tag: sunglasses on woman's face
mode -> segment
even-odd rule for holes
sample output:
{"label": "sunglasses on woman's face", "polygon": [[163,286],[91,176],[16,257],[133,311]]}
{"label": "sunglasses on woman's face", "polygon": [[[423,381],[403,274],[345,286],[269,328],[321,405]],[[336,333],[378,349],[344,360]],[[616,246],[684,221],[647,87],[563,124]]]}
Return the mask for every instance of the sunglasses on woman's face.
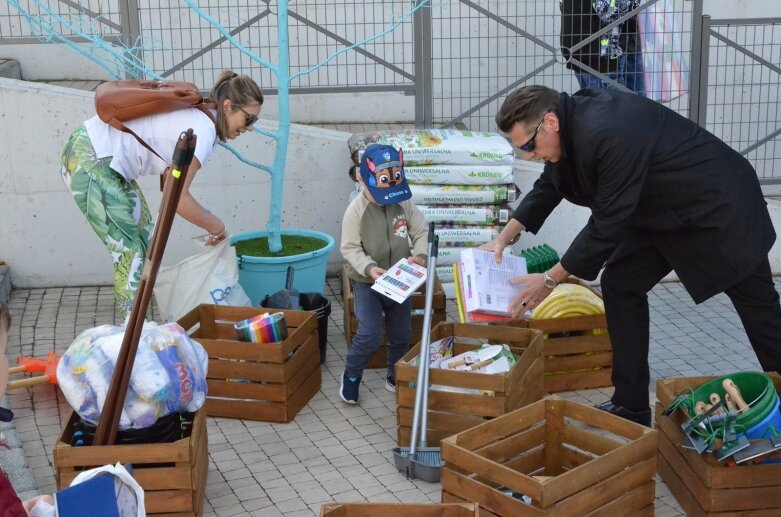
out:
{"label": "sunglasses on woman's face", "polygon": [[245,125],[246,127],[250,127],[254,125],[259,119],[258,115],[251,114],[246,111],[242,108],[237,106],[237,110],[238,109],[243,112],[246,116],[246,121]]}
{"label": "sunglasses on woman's face", "polygon": [[535,148],[535,139],[544,122],[544,116],[543,118],[537,127],[532,136],[528,141],[519,147],[519,149],[525,152],[532,152]]}

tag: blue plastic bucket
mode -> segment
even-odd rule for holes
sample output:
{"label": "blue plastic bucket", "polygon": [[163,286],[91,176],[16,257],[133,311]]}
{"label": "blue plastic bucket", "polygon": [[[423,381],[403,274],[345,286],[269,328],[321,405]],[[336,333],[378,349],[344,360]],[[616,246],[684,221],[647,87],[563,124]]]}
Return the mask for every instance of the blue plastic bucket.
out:
{"label": "blue plastic bucket", "polygon": [[777,397],[772,411],[760,422],[745,431],[748,439],[759,439],[765,437],[772,437],[773,435],[772,431],[769,431],[770,425],[774,428],[776,432],[781,432],[781,412],[779,408],[781,405],[781,400]]}
{"label": "blue plastic bucket", "polygon": [[[300,292],[324,293],[328,256],[335,243],[334,238],[325,233],[311,230],[295,229],[282,229],[281,234],[289,236],[300,236],[316,238],[327,242],[326,246],[316,251],[296,255],[281,257],[236,256],[239,270],[239,283],[247,294],[253,305],[259,305],[263,298],[285,288],[285,284],[288,266],[292,266],[295,272],[294,276],[293,287]],[[232,236],[231,243],[234,247],[237,242],[268,236],[266,230],[254,232],[245,232]]]}

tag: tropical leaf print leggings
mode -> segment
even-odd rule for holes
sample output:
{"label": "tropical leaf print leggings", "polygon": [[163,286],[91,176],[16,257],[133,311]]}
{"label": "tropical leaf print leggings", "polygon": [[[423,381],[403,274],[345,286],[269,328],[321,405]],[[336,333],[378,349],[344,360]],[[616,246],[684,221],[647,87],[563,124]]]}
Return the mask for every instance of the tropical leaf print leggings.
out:
{"label": "tropical leaf print leggings", "polygon": [[138,184],[134,181],[129,182],[110,167],[111,157],[98,159],[85,127],[81,127],[70,136],[61,153],[61,175],[75,202],[111,255],[113,261],[115,298],[122,314],[126,319],[132,308],[153,227],[149,210]]}

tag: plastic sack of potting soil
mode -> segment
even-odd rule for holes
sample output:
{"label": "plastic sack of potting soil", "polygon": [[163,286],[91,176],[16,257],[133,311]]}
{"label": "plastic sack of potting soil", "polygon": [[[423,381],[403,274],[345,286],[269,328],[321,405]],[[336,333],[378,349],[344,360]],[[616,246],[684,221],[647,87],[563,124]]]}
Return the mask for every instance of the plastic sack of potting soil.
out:
{"label": "plastic sack of potting soil", "polygon": [[445,129],[441,130],[437,129],[407,129],[405,130],[390,130],[382,132],[358,133],[351,136],[348,142],[351,154],[355,154],[359,162],[363,150],[369,145],[375,143],[390,145],[403,150],[405,166],[409,167],[448,164],[453,165],[512,165],[514,157],[512,147],[505,137],[495,133],[479,132]]}
{"label": "plastic sack of potting soil", "polygon": [[500,185],[415,185],[411,184],[410,189],[412,193],[412,203],[426,205],[437,204],[489,204],[500,205],[516,201],[520,195],[520,189],[515,184]]}
{"label": "plastic sack of potting soil", "polygon": [[437,277],[441,283],[448,283],[453,282],[454,278],[454,273],[452,265],[446,265],[442,266],[438,264],[435,269]]}
{"label": "plastic sack of potting soil", "polygon": [[508,205],[483,205],[485,206],[475,205],[456,206],[450,205],[417,205],[418,209],[430,224],[431,222],[438,223],[476,225],[486,226],[500,224],[506,224],[512,215],[513,211]]}
{"label": "plastic sack of potting soil", "polygon": [[[119,425],[119,430],[145,428],[151,426],[160,418],[176,412],[195,412],[204,404],[207,391],[206,380],[208,357],[202,346],[190,338],[177,323],[158,325],[152,322],[145,322],[141,333],[137,352]],[[57,367],[57,381],[71,407],[88,423],[97,424],[103,407],[125,332],[125,326],[104,325],[86,330],[77,337],[62,357]]]}
{"label": "plastic sack of potting soil", "polygon": [[[459,262],[462,250],[471,248],[470,247],[450,246],[443,246],[438,249],[437,262],[437,266],[444,266],[448,265],[451,266],[457,262]],[[503,249],[503,255],[513,255],[512,247],[508,246]]]}
{"label": "plastic sack of potting soil", "polygon": [[500,185],[514,182],[514,173],[512,165],[432,165],[421,167],[405,166],[404,171],[405,176],[409,183],[422,184],[480,185]]}
{"label": "plastic sack of potting soil", "polygon": [[489,242],[498,236],[501,228],[496,226],[479,226],[457,225],[441,225],[435,228],[435,233],[439,238],[439,242],[443,245],[472,247],[481,245]]}

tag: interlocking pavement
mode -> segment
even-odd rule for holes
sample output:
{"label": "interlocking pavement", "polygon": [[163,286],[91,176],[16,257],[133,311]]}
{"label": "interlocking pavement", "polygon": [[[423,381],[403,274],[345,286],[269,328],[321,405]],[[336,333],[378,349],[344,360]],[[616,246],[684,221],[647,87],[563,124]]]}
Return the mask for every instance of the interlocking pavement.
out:
{"label": "interlocking pavement", "polygon": [[[321,390],[289,425],[219,418],[208,418],[209,462],[205,514],[211,516],[318,516],[321,504],[329,501],[412,502],[439,502],[441,485],[406,479],[394,466],[392,450],[396,445],[395,396],[384,389],[384,370],[366,370],[357,407],[342,403],[337,393],[347,348],[342,329],[343,318],[340,280],[329,278],[326,293],[332,304],[328,333],[328,345]],[[758,368],[758,364],[728,297],[721,294],[696,307],[680,283],[661,283],[649,295],[651,310],[651,393],[657,378],[716,374],[726,371]],[[21,290],[13,290],[9,304],[13,319],[8,353],[9,361],[20,355],[43,357],[51,350],[63,353],[79,332],[98,325],[122,323],[114,307],[112,287],[76,287]],[[0,463],[23,498],[56,490],[51,449],[71,409],[62,395],[52,384],[9,392],[7,402],[17,415],[12,425],[0,425],[13,449],[0,452]],[[667,517],[682,515],[682,511],[661,480],[657,483],[656,516]],[[568,398],[589,404],[604,403],[610,396],[611,388],[562,394]],[[455,303],[448,302],[449,319],[455,319]],[[776,279],[776,287],[781,292],[781,279]]]}

